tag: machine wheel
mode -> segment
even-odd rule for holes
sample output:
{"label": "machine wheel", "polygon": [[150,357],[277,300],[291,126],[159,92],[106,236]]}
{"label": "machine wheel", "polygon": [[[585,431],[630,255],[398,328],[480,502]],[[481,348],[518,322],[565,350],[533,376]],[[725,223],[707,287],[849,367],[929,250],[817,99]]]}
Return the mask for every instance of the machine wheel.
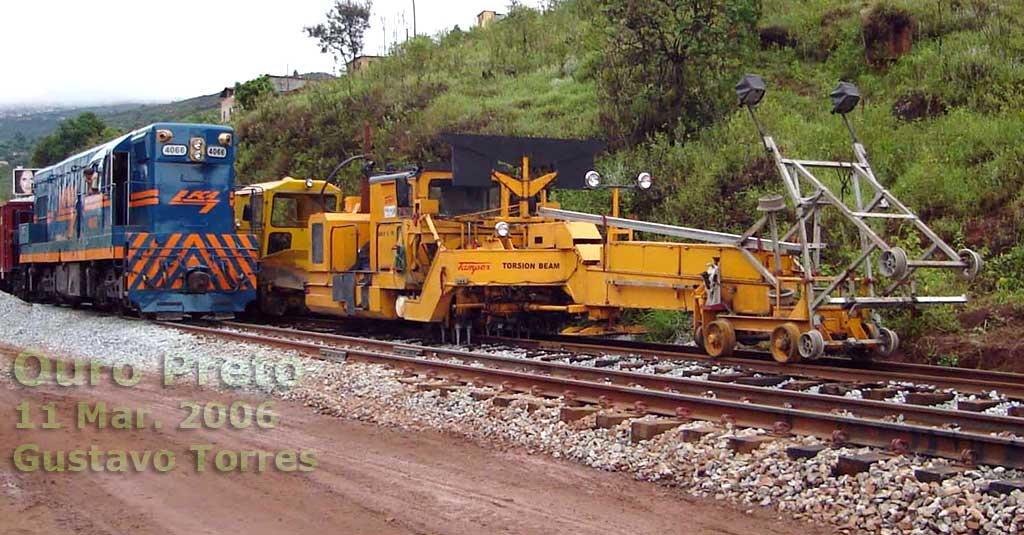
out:
{"label": "machine wheel", "polygon": [[800,356],[806,359],[813,360],[823,356],[825,349],[825,343],[823,335],[818,330],[810,330],[800,335],[799,340],[799,352]]}
{"label": "machine wheel", "polygon": [[905,250],[899,247],[895,247],[883,252],[879,258],[879,270],[882,275],[889,278],[900,279],[906,275],[909,269],[908,256]]}
{"label": "machine wheel", "polygon": [[972,281],[977,278],[981,271],[984,263],[982,257],[975,251],[968,249],[963,249],[957,252],[961,260],[967,264],[967,265],[959,274],[962,279],[966,281]]}
{"label": "machine wheel", "polygon": [[875,349],[874,353],[879,356],[886,357],[893,355],[898,348],[900,341],[898,335],[892,330],[885,328],[878,329],[876,338],[880,343]]}
{"label": "machine wheel", "polygon": [[772,333],[771,338],[771,352],[773,357],[777,362],[784,363],[795,363],[802,360],[799,350],[799,344],[800,334],[799,329],[794,323],[785,323],[775,328]]}
{"label": "machine wheel", "polygon": [[702,350],[704,350],[704,346],[703,327],[697,327],[694,336],[694,342],[696,346]]}
{"label": "machine wheel", "polygon": [[714,358],[727,357],[731,355],[736,345],[736,333],[730,322],[720,319],[711,322],[705,326],[704,339],[704,348],[708,355]]}

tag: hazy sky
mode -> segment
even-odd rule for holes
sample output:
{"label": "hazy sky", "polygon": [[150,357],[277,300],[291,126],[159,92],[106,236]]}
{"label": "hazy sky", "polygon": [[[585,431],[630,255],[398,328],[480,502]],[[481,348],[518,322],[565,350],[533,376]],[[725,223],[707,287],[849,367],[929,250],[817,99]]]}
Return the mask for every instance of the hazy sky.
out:
{"label": "hazy sky", "polygon": [[[0,105],[28,103],[69,104],[175,100],[216,92],[226,86],[267,73],[333,71],[333,58],[320,53],[315,41],[304,34],[302,27],[320,22],[334,0],[247,1],[243,0],[0,0]],[[416,0],[418,32],[431,35],[456,24],[465,29],[474,24],[476,14],[488,8],[504,13],[508,0]],[[396,35],[403,41],[407,27],[412,34],[412,0],[375,0],[364,54],[381,54]],[[543,0],[528,0],[523,4],[539,6]]]}

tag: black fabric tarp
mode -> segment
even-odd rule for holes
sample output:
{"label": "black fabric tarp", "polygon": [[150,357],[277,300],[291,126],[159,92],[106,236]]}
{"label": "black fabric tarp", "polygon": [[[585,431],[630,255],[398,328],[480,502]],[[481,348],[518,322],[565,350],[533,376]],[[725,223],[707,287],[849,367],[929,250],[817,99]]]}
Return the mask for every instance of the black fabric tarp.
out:
{"label": "black fabric tarp", "polygon": [[460,134],[442,134],[441,139],[452,146],[453,185],[465,187],[491,187],[491,172],[499,169],[498,162],[504,162],[514,167],[519,167],[524,156],[529,157],[531,169],[552,168],[559,173],[555,184],[562,189],[582,189],[585,185],[585,174],[593,168],[595,154],[604,148],[604,143],[599,141],[515,137]]}

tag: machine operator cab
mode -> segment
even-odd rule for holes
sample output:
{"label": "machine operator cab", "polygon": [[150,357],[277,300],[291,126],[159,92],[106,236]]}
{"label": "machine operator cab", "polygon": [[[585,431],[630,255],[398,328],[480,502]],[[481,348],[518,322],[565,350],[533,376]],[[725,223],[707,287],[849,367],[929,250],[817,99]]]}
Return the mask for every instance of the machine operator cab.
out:
{"label": "machine operator cab", "polygon": [[[257,235],[262,266],[258,277],[260,290],[259,304],[262,312],[273,315],[281,315],[291,309],[302,310],[302,294],[307,277],[310,244],[309,219],[315,214],[336,211],[341,205],[341,190],[320,180],[286,177],[276,181],[245,186],[235,191],[235,220],[238,231]],[[345,206],[349,211],[359,206]]]}

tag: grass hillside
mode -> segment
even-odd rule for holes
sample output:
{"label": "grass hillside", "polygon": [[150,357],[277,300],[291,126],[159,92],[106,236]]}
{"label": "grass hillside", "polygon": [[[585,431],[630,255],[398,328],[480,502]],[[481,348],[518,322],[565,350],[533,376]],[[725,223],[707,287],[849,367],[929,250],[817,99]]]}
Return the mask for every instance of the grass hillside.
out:
{"label": "grass hillside", "polygon": [[[285,175],[324,176],[337,161],[360,150],[364,122],[374,127],[375,153],[397,162],[445,158],[436,134],[448,131],[605,139],[610,146],[598,165],[606,176],[624,178],[649,169],[658,179],[655,194],[631,199],[631,211],[647,219],[732,231],[745,229],[756,217],[756,198],[781,186],[745,112],[735,108],[731,87],[745,71],[764,75],[770,92],[758,110],[762,120],[787,155],[814,159],[852,157],[848,137],[838,118],[830,115],[826,95],[841,79],[858,84],[865,99],[851,117],[881,180],[953,244],[981,250],[988,262],[984,280],[971,288],[977,293],[976,308],[1008,304],[1011,316],[1024,298],[1024,63],[1024,3],[1007,0],[894,0],[866,2],[843,0],[726,0],[716,13],[683,13],[701,22],[682,31],[672,26],[662,34],[673,48],[660,64],[630,53],[649,24],[666,26],[672,14],[612,0],[564,0],[541,12],[515,7],[506,19],[487,28],[412,39],[364,73],[314,86],[295,95],[269,99],[238,119],[240,178],[251,182]],[[961,333],[965,328],[951,310],[938,309],[914,318],[894,318],[906,334]],[[959,293],[964,289],[951,277],[940,274],[926,280],[927,291]],[[570,207],[603,210],[599,194],[559,196]],[[887,46],[902,27],[910,28],[909,51]],[[826,238],[832,243],[850,243],[849,230],[839,227]],[[656,317],[666,330],[676,329],[676,318]]]}
{"label": "grass hillside", "polygon": [[140,105],[109,114],[100,116],[107,125],[126,131],[151,124],[155,122],[197,122],[214,123],[219,122],[219,114],[220,100],[219,93],[206,95],[169,103]]}

